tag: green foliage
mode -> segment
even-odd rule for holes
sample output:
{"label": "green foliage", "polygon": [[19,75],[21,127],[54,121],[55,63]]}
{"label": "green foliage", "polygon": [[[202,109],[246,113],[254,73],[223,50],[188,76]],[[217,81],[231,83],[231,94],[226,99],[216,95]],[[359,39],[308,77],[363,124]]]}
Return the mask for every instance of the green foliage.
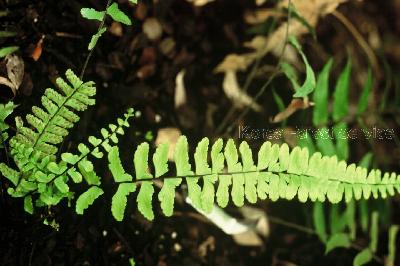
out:
{"label": "green foliage", "polygon": [[106,13],[115,21],[122,23],[126,25],[132,25],[132,23],[130,19],[124,12],[120,10],[117,3],[113,3],[110,7],[107,8]]}
{"label": "green foliage", "polygon": [[106,29],[107,28],[103,27],[99,29],[97,33],[92,36],[88,46],[88,50],[93,50],[97,43],[99,39],[106,30]]}
{"label": "green foliage", "polygon": [[340,75],[336,84],[336,85],[333,97],[334,98],[333,105],[333,113],[332,113],[334,122],[337,122],[342,119],[346,116],[348,112],[349,100],[348,93],[349,95],[350,76],[351,68],[351,60],[349,59],[345,67]]}
{"label": "green foliage", "polygon": [[357,108],[357,115],[361,115],[366,109],[368,105],[368,101],[369,97],[372,87],[373,84],[372,73],[371,69],[368,69],[367,79],[364,85],[361,96],[360,95],[359,102]]}
{"label": "green foliage", "polygon": [[[88,46],[88,50],[93,50],[101,36],[106,32],[107,28],[103,26],[104,24],[106,14],[111,17],[114,21],[119,22],[126,25],[132,25],[131,19],[119,8],[118,3],[114,2],[110,2],[105,11],[98,11],[92,8],[83,8],[79,11],[83,17],[90,20],[96,20],[101,22],[99,27],[96,33],[92,35],[91,39]],[[137,1],[131,0],[129,1],[133,4],[137,4]]]}
{"label": "green foliage", "polygon": [[[239,148],[240,156],[233,140],[229,139],[222,153],[222,140],[218,140],[213,146],[211,153],[212,167],[208,166],[208,138],[203,139],[198,145],[194,157],[195,166],[193,170],[189,162],[189,155],[186,137],[181,137],[176,144],[175,155],[176,176],[164,178],[164,183],[158,196],[164,214],[171,215],[173,211],[173,204],[176,187],[185,179],[188,187],[189,197],[193,204],[207,213],[212,209],[213,196],[216,196],[218,205],[224,208],[231,200],[237,206],[243,206],[245,198],[251,203],[255,203],[257,198],[264,199],[268,197],[273,201],[282,198],[290,200],[297,196],[302,203],[308,200],[315,201],[337,203],[343,200],[347,202],[354,200],[367,199],[371,197],[377,198],[395,194],[395,190],[400,191],[400,176],[387,173],[383,174],[378,170],[372,170],[368,173],[366,169],[352,164],[348,165],[343,161],[338,161],[337,156],[322,156],[319,152],[309,156],[307,149],[297,147],[290,152],[286,143],[280,146],[267,142],[260,148],[257,167],[253,162],[251,150],[246,142],[242,142]],[[134,161],[136,177],[136,182],[141,181],[141,186],[137,199],[139,211],[147,218],[152,220],[154,216],[152,201],[152,196],[155,192],[153,186],[152,176],[148,171],[149,167],[148,162],[149,147],[147,143],[143,143],[135,150]],[[156,151],[153,157],[154,168],[157,172],[157,178],[161,177],[160,173],[168,174],[166,170],[166,146],[162,145]],[[111,168],[113,173],[119,172],[119,176],[125,175],[123,169],[115,170],[115,165]],[[115,149],[110,150],[114,153],[108,157],[117,162]],[[199,178],[203,179],[203,189],[198,182]],[[225,160],[228,172],[221,171],[225,164]],[[213,185],[218,181],[216,190]],[[354,213],[349,211],[350,218]],[[123,213],[122,209],[117,213]]]}
{"label": "green foliage", "polygon": [[105,13],[104,11],[98,11],[92,8],[82,8],[80,11],[80,12],[82,16],[83,17],[90,20],[95,20],[102,21],[104,17]]}
{"label": "green foliage", "polygon": [[[75,123],[79,121],[79,116],[75,113],[86,110],[91,105],[95,104],[93,97],[96,93],[96,89],[93,82],[89,82],[83,83],[71,70],[67,70],[66,75],[69,84],[59,77],[56,81],[61,91],[61,93],[49,88],[45,92],[41,99],[43,107],[32,106],[32,114],[26,115],[26,120],[31,127],[25,127],[22,123],[17,125],[17,132],[16,136],[12,138],[10,144],[12,151],[17,152],[21,149],[27,150],[32,149],[33,157],[36,154],[37,159],[42,159],[48,156],[52,159],[58,150],[55,145],[60,144],[68,134],[68,130],[73,127]],[[16,161],[19,168],[23,167],[22,162]]]}
{"label": "green foliage", "polygon": [[314,91],[316,85],[316,81],[314,72],[309,63],[303,51],[302,50],[300,45],[294,36],[290,36],[289,39],[290,44],[299,52],[306,67],[306,78],[304,82],[301,86],[300,88],[296,89],[296,91],[293,97],[305,97],[309,94]]}
{"label": "green foliage", "polygon": [[2,58],[8,55],[13,53],[18,50],[19,50],[19,47],[17,46],[10,46],[6,47],[0,48],[0,58]]}
{"label": "green foliage", "polygon": [[388,265],[394,265],[396,250],[396,238],[399,230],[399,226],[397,225],[393,225],[392,226],[391,225],[389,229],[388,252],[388,258],[387,256]]}
{"label": "green foliage", "polygon": [[[111,159],[110,168],[120,179],[127,180],[130,176],[122,172],[119,160],[115,153],[119,153],[111,145],[118,143],[118,135],[124,135],[123,128],[129,126],[128,119],[133,116],[133,109],[129,109],[122,119],[117,120],[118,125],[110,124],[108,129],[101,129],[102,138],[89,136],[88,141],[89,145],[78,144],[78,154],[64,153],[57,159],[58,146],[68,134],[70,130],[79,119],[78,112],[86,109],[95,103],[93,96],[97,93],[93,82],[82,82],[71,70],[67,70],[66,75],[69,84],[60,78],[56,80],[60,88],[60,92],[50,89],[46,89],[45,94],[42,98],[43,107],[32,107],[32,114],[27,114],[26,119],[32,127],[24,127],[21,117],[16,119],[17,133],[10,141],[11,154],[19,170],[15,170],[3,163],[0,163],[0,172],[15,186],[7,188],[8,193],[14,197],[24,197],[24,209],[29,213],[33,213],[35,207],[56,205],[64,198],[71,200],[74,194],[70,189],[71,180],[75,183],[86,182],[91,187],[78,198],[76,207],[77,213],[81,214],[101,194],[101,180],[95,172],[90,156],[97,159],[103,158],[103,153],[100,149],[104,150]],[[2,106],[6,111],[1,115],[5,118],[11,112],[13,104]],[[121,200],[116,200],[117,204],[121,204]]]}
{"label": "green foliage", "polygon": [[326,224],[324,211],[323,204],[320,202],[315,202],[313,206],[313,220],[316,233],[320,239],[321,241],[325,243],[327,240]]}
{"label": "green foliage", "polygon": [[16,106],[13,102],[9,102],[6,104],[0,104],[0,148],[3,148],[4,146],[4,142],[8,140],[8,136],[7,130],[9,129],[9,125],[5,122],[5,119],[12,113]]}
{"label": "green foliage", "polygon": [[351,244],[351,241],[348,234],[342,233],[339,233],[332,235],[328,240],[326,244],[326,249],[325,254],[329,253],[332,250],[340,247],[349,248]]}
{"label": "green foliage", "polygon": [[313,95],[313,100],[315,104],[313,115],[313,125],[319,126],[327,124],[328,120],[328,102],[329,94],[328,96],[329,80],[329,76],[331,68],[333,63],[333,59],[330,59],[325,65],[322,70],[317,79],[316,88]]}
{"label": "green foliage", "polygon": [[95,200],[104,193],[102,189],[96,186],[93,186],[79,196],[76,203],[76,213],[79,214],[83,214],[84,210],[88,208],[91,204],[92,205]]}

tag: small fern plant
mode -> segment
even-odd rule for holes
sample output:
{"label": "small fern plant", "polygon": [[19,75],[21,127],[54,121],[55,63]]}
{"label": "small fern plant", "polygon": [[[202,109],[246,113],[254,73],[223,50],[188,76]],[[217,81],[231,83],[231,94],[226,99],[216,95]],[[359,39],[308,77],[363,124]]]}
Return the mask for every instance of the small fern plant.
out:
{"label": "small fern plant", "polygon": [[8,192],[11,196],[24,198],[24,208],[29,213],[33,213],[34,206],[39,207],[56,205],[64,198],[73,199],[73,193],[69,188],[70,179],[77,184],[84,180],[90,185],[99,185],[101,181],[94,171],[93,164],[88,157],[100,158],[104,155],[99,148],[108,151],[111,147],[110,142],[118,143],[118,135],[124,134],[123,128],[129,126],[127,119],[133,116],[133,109],[128,110],[123,119],[118,119],[118,125],[111,124],[108,129],[101,129],[102,139],[93,136],[89,137],[90,148],[82,143],[78,145],[78,154],[64,153],[57,159],[59,149],[57,145],[63,142],[70,130],[80,119],[78,112],[82,112],[95,103],[96,89],[93,82],[83,82],[70,70],[66,70],[67,81],[59,77],[57,81],[60,91],[49,88],[45,92],[41,99],[42,107],[33,106],[31,114],[26,115],[26,120],[30,126],[25,126],[21,118],[16,117],[16,135],[10,139],[9,144],[11,156],[13,157],[17,170],[10,167],[4,163],[0,163],[0,171],[15,187],[8,187]]}
{"label": "small fern plant", "polygon": [[[93,82],[82,82],[70,69],[66,73],[67,82],[61,78],[56,79],[60,90],[47,89],[42,99],[42,107],[32,106],[32,113],[26,116],[26,120],[30,126],[25,126],[21,118],[16,119],[17,134],[9,140],[9,146],[17,169],[12,168],[4,163],[0,163],[0,172],[15,186],[7,188],[10,196],[23,198],[25,211],[32,214],[35,208],[57,205],[64,198],[70,202],[76,197],[75,207],[77,213],[82,214],[103,192],[101,178],[96,174],[92,160],[102,158],[106,153],[109,167],[116,185],[116,190],[111,203],[111,212],[117,221],[123,220],[128,196],[138,190],[136,197],[138,209],[149,220],[154,219],[153,202],[154,190],[154,180],[159,179],[163,180],[163,185],[157,196],[164,214],[170,217],[173,213],[175,191],[185,180],[188,190],[188,196],[195,206],[206,212],[211,212],[215,202],[224,209],[232,199],[233,204],[239,207],[244,205],[245,200],[251,203],[268,198],[273,201],[283,198],[291,200],[297,197],[301,202],[314,201],[337,203],[343,200],[347,201],[391,196],[400,191],[400,177],[394,173],[383,173],[379,170],[368,171],[364,168],[338,160],[336,156],[323,156],[318,152],[311,155],[307,148],[295,147],[291,152],[287,144],[280,145],[266,142],[259,148],[256,163],[249,145],[244,141],[237,148],[233,140],[229,139],[224,147],[222,138],[215,141],[209,152],[209,139],[205,138],[198,143],[194,155],[194,168],[190,162],[189,144],[185,136],[179,138],[174,153],[175,172],[169,169],[168,158],[168,144],[160,144],[153,153],[151,168],[149,163],[150,145],[146,143],[138,144],[133,157],[134,173],[129,174],[122,165],[117,144],[119,135],[124,135],[124,128],[129,127],[129,120],[133,115],[133,109],[129,109],[116,123],[109,125],[109,129],[102,128],[100,139],[91,135],[88,139],[89,145],[79,144],[77,153],[63,153],[57,158],[58,145],[63,141],[79,118],[78,113],[95,104],[96,89]],[[77,197],[70,188],[71,182],[80,183],[87,182],[88,189]]]}

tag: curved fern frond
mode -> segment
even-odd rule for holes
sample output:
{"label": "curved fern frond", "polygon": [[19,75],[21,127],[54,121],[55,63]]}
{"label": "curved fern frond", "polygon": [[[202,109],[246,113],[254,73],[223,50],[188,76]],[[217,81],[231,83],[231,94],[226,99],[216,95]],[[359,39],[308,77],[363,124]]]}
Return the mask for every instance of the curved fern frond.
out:
{"label": "curved fern frond", "polygon": [[42,107],[32,106],[32,114],[26,115],[26,120],[31,127],[22,126],[22,122],[17,128],[17,133],[10,144],[13,149],[20,145],[24,145],[25,148],[31,148],[36,151],[40,152],[40,158],[47,156],[53,157],[59,149],[55,146],[62,142],[65,137],[69,134],[69,129],[73,127],[75,123],[79,121],[79,117],[76,112],[84,111],[91,105],[95,105],[95,99],[91,98],[97,93],[93,81],[85,82],[85,83],[76,76],[72,70],[67,70],[66,75],[69,85],[63,78],[59,78],[55,81],[59,87],[60,92],[50,88],[46,89],[44,94],[41,99]]}
{"label": "curved fern frond", "polygon": [[[242,206],[246,200],[250,203],[255,203],[258,198],[275,201],[281,198],[290,200],[296,197],[302,202],[309,200],[314,201],[337,203],[343,200],[347,201],[356,200],[391,196],[400,191],[400,176],[388,173],[382,174],[380,170],[374,170],[368,171],[364,168],[338,160],[336,156],[323,156],[318,152],[310,155],[306,148],[295,147],[291,152],[287,144],[277,145],[266,141],[258,151],[257,165],[253,159],[252,151],[246,142],[241,143],[238,150],[233,140],[228,140],[223,151],[223,142],[220,138],[213,145],[210,152],[211,168],[208,163],[208,154],[209,140],[205,138],[199,142],[194,155],[195,168],[189,162],[188,144],[186,137],[182,136],[177,142],[174,155],[176,174],[171,177],[164,176],[168,173],[168,146],[164,144],[158,146],[153,156],[155,178],[163,180],[163,185],[158,195],[163,213],[168,216],[172,215],[176,188],[185,180],[188,188],[188,197],[195,206],[208,213],[212,210],[215,198],[219,207],[226,207],[230,200],[237,206]],[[112,213],[117,220],[122,220],[126,204],[126,196],[135,190],[134,182],[140,182],[141,186],[137,197],[138,209],[147,219],[152,220],[154,216],[152,202],[154,192],[153,183],[153,177],[150,173],[148,163],[149,147],[148,143],[141,143],[135,151],[134,161],[136,180],[121,178],[128,176],[120,163],[116,147],[112,149],[109,156],[110,168],[115,180],[120,183],[117,192],[113,197]],[[202,187],[198,182],[201,177]]]}
{"label": "curved fern frond", "polygon": [[[82,214],[86,208],[93,203],[96,198],[101,195],[99,189],[93,188],[101,186],[101,179],[96,173],[91,160],[90,155],[96,158],[102,158],[104,154],[101,150],[105,151],[111,161],[116,160],[117,164],[113,163],[110,167],[115,175],[123,174],[122,178],[116,181],[125,181],[132,180],[132,177],[124,173],[120,172],[122,167],[119,160],[118,151],[115,151],[116,147],[112,148],[112,145],[118,143],[118,136],[125,134],[123,127],[129,127],[129,120],[133,115],[133,109],[129,109],[124,115],[124,119],[120,118],[117,119],[117,124],[110,124],[109,129],[101,128],[101,137],[88,136],[88,146],[82,143],[78,145],[79,154],[65,153],[61,153],[61,160],[57,162],[51,160],[50,155],[40,159],[41,152],[34,151],[32,148],[26,148],[26,144],[16,144],[12,154],[20,171],[15,171],[4,164],[0,164],[0,172],[10,180],[17,187],[8,189],[8,193],[14,197],[24,197],[24,207],[27,212],[32,213],[35,207],[56,205],[64,198],[72,199],[74,194],[70,190],[71,179],[74,183],[80,183],[84,180],[91,188],[80,196],[77,209]],[[119,195],[120,200],[114,200],[118,207],[124,202]],[[128,190],[122,189],[120,193],[122,195]]]}

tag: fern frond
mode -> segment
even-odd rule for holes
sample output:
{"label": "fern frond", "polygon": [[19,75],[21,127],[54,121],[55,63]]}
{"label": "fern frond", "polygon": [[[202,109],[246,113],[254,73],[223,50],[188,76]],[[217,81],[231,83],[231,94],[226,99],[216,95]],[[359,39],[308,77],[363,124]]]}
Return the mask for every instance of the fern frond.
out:
{"label": "fern frond", "polygon": [[[233,140],[228,140],[223,152],[223,143],[221,139],[217,140],[212,147],[210,155],[212,167],[208,165],[208,152],[209,140],[205,138],[199,142],[194,155],[195,168],[193,172],[189,159],[188,145],[186,137],[182,136],[177,142],[174,155],[177,176],[165,177],[168,172],[167,157],[168,146],[164,144],[158,147],[153,157],[153,161],[156,178],[163,178],[163,185],[158,195],[164,214],[168,216],[172,215],[176,188],[185,180],[188,188],[188,197],[195,206],[206,212],[211,212],[215,197],[219,207],[226,207],[230,200],[237,206],[242,206],[246,200],[251,203],[255,203],[258,198],[275,201],[282,198],[290,200],[296,197],[302,202],[309,200],[314,201],[337,203],[343,200],[348,202],[353,199],[386,197],[400,191],[400,175],[386,173],[382,175],[379,170],[368,171],[364,168],[338,160],[336,156],[323,156],[319,153],[315,153],[310,156],[306,148],[295,147],[291,152],[287,144],[279,145],[265,142],[258,152],[258,163],[254,163],[252,152],[247,142],[242,142],[239,147],[239,153]],[[149,172],[148,158],[150,146],[146,143],[141,143],[135,152],[134,161],[136,177],[135,182],[141,182],[141,186],[136,199],[139,211],[148,219],[152,220],[154,216],[152,201],[154,192],[153,183],[153,177]],[[126,203],[125,197],[134,190],[133,181],[127,179],[127,189],[123,192],[118,189],[115,201],[120,203],[113,204],[113,214],[118,220],[122,219]],[[112,148],[109,156],[110,168],[114,175],[121,176],[127,175],[120,162],[116,148]],[[199,178],[203,179],[203,186],[199,186]],[[226,166],[228,172],[223,172]]]}
{"label": "fern frond", "polygon": [[73,127],[75,123],[79,121],[79,117],[76,112],[86,110],[90,105],[94,105],[96,101],[92,98],[96,93],[96,89],[93,82],[88,82],[84,83],[74,74],[72,70],[66,70],[66,77],[70,85],[60,77],[56,81],[61,91],[58,92],[50,88],[46,89],[44,94],[41,99],[43,107],[32,106],[32,114],[27,114],[26,119],[31,128],[22,125],[17,127],[17,133],[11,146],[13,150],[19,145],[23,144],[27,148],[31,148],[36,151],[40,151],[40,157],[50,156],[54,157],[58,149],[55,145],[60,144],[68,134],[68,130]]}
{"label": "fern frond", "polygon": [[[129,109],[124,115],[124,119],[117,119],[118,125],[113,124],[109,125],[110,130],[102,128],[101,132],[102,138],[97,138],[91,135],[88,139],[88,146],[82,143],[78,145],[79,154],[65,153],[61,154],[61,159],[58,163],[52,159],[50,155],[42,157],[43,153],[39,151],[34,151],[33,148],[19,142],[15,139],[10,140],[14,143],[14,148],[11,153],[20,171],[14,170],[0,163],[0,171],[17,187],[8,189],[9,194],[14,197],[24,197],[24,207],[27,212],[32,213],[35,206],[38,207],[58,204],[63,198],[71,199],[74,193],[70,191],[70,179],[75,183],[80,183],[84,180],[89,186],[98,187],[101,183],[101,179],[95,172],[90,156],[91,155],[95,158],[102,158],[104,153],[100,151],[100,147],[107,152],[110,159],[113,163],[109,166],[117,176],[122,173],[122,181],[132,180],[132,177],[127,174],[121,172],[119,157],[114,155],[118,150],[111,151],[111,147],[110,142],[114,143],[118,142],[118,136],[124,134],[123,128],[129,126],[128,120],[133,116],[133,109]],[[81,213],[100,195],[98,190],[94,188],[85,194],[81,195],[77,209]],[[79,80],[71,79],[72,86],[77,86],[80,84]],[[119,205],[124,201],[118,200],[115,202]],[[40,113],[39,109],[34,108],[36,113]],[[67,86],[68,89],[74,90]],[[89,88],[82,87],[86,90]],[[35,203],[32,199],[36,199]]]}

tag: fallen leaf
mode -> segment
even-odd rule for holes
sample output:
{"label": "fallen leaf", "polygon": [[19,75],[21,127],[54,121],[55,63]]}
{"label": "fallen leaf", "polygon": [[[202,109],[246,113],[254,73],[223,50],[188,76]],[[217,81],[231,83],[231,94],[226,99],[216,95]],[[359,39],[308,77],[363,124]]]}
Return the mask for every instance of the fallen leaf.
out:
{"label": "fallen leaf", "polygon": [[234,71],[227,71],[226,70],[225,75],[223,82],[223,89],[226,95],[232,102],[234,106],[238,108],[249,107],[255,111],[257,112],[261,112],[262,111],[262,107],[257,103],[245,92],[240,88],[237,79],[236,72]]}
{"label": "fallen leaf", "polygon": [[264,237],[266,237],[269,235],[270,231],[268,218],[266,213],[264,210],[248,206],[244,206],[240,208],[240,212],[241,212],[244,218],[250,222],[255,222],[255,229],[258,233]]}
{"label": "fallen leaf", "polygon": [[215,240],[214,236],[209,236],[206,240],[199,245],[198,250],[199,255],[204,258],[205,257],[207,256],[208,251],[214,251],[215,249]]}
{"label": "fallen leaf", "polygon": [[252,25],[262,23],[266,20],[271,17],[279,18],[284,16],[285,15],[281,12],[277,11],[276,9],[264,8],[258,8],[260,9],[252,10],[247,10],[244,14],[244,18],[245,22]]}
{"label": "fallen leaf", "polygon": [[221,208],[215,205],[210,213],[206,213],[201,210],[193,205],[191,199],[186,196],[186,202],[192,206],[198,212],[206,217],[226,234],[231,235],[237,244],[247,246],[262,246],[263,242],[261,238],[257,233],[252,225],[245,221],[238,220],[227,213]]}
{"label": "fallen leaf", "polygon": [[186,0],[196,6],[203,6],[211,2],[213,2],[216,0]]}
{"label": "fallen leaf", "polygon": [[42,49],[44,38],[45,36],[43,35],[39,41],[37,43],[31,55],[31,59],[32,57],[34,61],[38,61],[42,53]]}
{"label": "fallen leaf", "polygon": [[171,56],[174,54],[175,50],[176,43],[175,42],[173,38],[169,37],[162,40],[159,46],[159,48],[162,53],[163,54],[167,56]]}
{"label": "fallen leaf", "polygon": [[263,244],[263,242],[259,236],[253,231],[246,231],[246,232],[238,234],[236,234],[232,236],[236,243],[243,246],[262,246]]}
{"label": "fallen leaf", "polygon": [[137,71],[136,76],[140,79],[145,79],[151,76],[155,73],[156,69],[156,65],[154,64],[148,64],[143,66]]}
{"label": "fallen leaf", "polygon": [[144,20],[146,18],[147,14],[147,7],[144,3],[139,1],[136,7],[134,15],[138,20]]}
{"label": "fallen leaf", "polygon": [[168,127],[166,128],[162,128],[158,130],[157,135],[155,142],[156,146],[162,143],[168,143],[169,147],[168,158],[172,162],[174,158],[174,153],[175,147],[179,137],[183,134],[181,132],[178,128]]}
{"label": "fallen leaf", "polygon": [[279,113],[273,118],[271,120],[272,123],[278,123],[286,119],[292,115],[292,114],[301,109],[306,109],[313,105],[313,103],[308,101],[309,100],[304,100],[303,98],[301,99],[292,99],[291,103],[287,106],[285,110]]}
{"label": "fallen leaf", "polygon": [[121,23],[113,21],[111,25],[108,30],[112,35],[119,37],[123,36],[123,31]]}
{"label": "fallen leaf", "polygon": [[241,71],[246,70],[249,65],[253,62],[256,57],[255,57],[254,53],[249,53],[241,55],[237,54],[231,54],[227,55],[221,63],[214,69],[214,73],[221,73],[229,71]]}
{"label": "fallen leaf", "polygon": [[181,70],[177,75],[175,81],[175,93],[174,97],[175,109],[177,109],[181,106],[185,104],[187,100],[186,95],[186,91],[184,83],[184,80],[185,70]]}
{"label": "fallen leaf", "polygon": [[12,91],[14,96],[15,96],[23,80],[24,74],[24,61],[19,56],[15,55],[9,55],[5,58],[6,62],[7,74],[8,78],[2,77],[0,77],[0,84],[2,84],[8,86]]}
{"label": "fallen leaf", "polygon": [[153,18],[147,18],[143,24],[142,29],[146,36],[151,40],[156,40],[160,38],[162,34],[162,27],[160,23],[157,18],[151,17]]}

